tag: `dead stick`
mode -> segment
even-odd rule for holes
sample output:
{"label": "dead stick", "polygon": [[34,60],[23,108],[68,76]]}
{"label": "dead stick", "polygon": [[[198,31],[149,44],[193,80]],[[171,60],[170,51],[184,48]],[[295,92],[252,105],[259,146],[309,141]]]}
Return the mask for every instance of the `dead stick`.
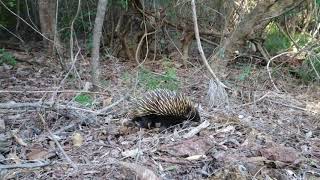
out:
{"label": "dead stick", "polygon": [[220,81],[210,66],[205,56],[201,43],[200,39],[199,30],[198,26],[197,19],[196,9],[195,0],[192,0],[191,2],[193,18],[194,26],[195,35],[198,47],[199,52],[201,56],[202,60],[206,67],[209,71],[210,73],[218,84],[219,86],[220,84],[223,88],[227,88],[230,89]]}
{"label": "dead stick", "polygon": [[42,115],[39,112],[38,115],[44,126],[47,131],[52,139],[54,141],[58,148],[64,156],[68,163],[76,170],[78,170],[78,168],[76,164],[71,160],[62,147],[51,131],[48,127],[46,122]]}
{"label": "dead stick", "polygon": [[90,110],[76,107],[65,105],[58,104],[54,104],[51,102],[39,102],[23,103],[9,102],[7,103],[0,103],[0,109],[6,109],[23,108],[52,108],[52,106],[58,109],[75,110],[83,111],[91,113],[95,113],[95,111]]}
{"label": "dead stick", "polygon": [[33,90],[24,90],[26,91],[20,90],[0,90],[0,93],[56,93],[54,92],[61,93],[83,93],[94,94],[109,95],[109,93],[97,92],[86,91],[76,90],[62,90],[58,91],[50,90],[37,90],[39,91]]}
{"label": "dead stick", "polygon": [[122,98],[112,104],[97,111],[94,113],[97,115],[101,114],[107,111],[115,106],[127,98],[129,95],[128,94],[126,95]]}
{"label": "dead stick", "polygon": [[0,170],[5,169],[23,168],[33,168],[46,166],[50,164],[50,162],[48,161],[36,161],[38,162],[26,163],[20,164],[4,165],[0,165]]}

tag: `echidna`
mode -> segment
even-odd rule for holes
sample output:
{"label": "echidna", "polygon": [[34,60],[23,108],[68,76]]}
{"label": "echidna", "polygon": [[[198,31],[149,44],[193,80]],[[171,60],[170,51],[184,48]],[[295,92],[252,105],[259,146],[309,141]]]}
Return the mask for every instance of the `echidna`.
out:
{"label": "echidna", "polygon": [[164,89],[156,89],[158,90],[151,91],[147,93],[141,98],[137,100],[133,110],[132,111],[132,115],[133,117],[132,121],[137,124],[141,127],[146,128],[156,127],[159,123],[161,127],[168,127],[174,125],[179,124],[187,120],[200,121],[200,117],[199,113],[197,109],[190,100],[190,99],[183,95],[183,94],[168,90]]}

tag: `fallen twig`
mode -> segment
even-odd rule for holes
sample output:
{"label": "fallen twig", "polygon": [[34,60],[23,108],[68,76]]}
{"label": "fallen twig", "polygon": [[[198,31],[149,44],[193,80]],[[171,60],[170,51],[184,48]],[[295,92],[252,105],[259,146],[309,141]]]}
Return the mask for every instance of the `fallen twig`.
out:
{"label": "fallen twig", "polygon": [[95,114],[98,115],[103,113],[109,110],[120,103],[121,102],[126,99],[129,95],[125,95],[125,96],[112,104],[108,106],[96,111]]}
{"label": "fallen twig", "polygon": [[43,124],[45,128],[49,134],[51,138],[55,143],[60,151],[63,155],[69,164],[76,170],[78,170],[78,167],[77,166],[70,158],[66,153],[60,144],[51,131],[48,127],[46,122],[42,115],[39,112],[38,115]]}
{"label": "fallen twig", "polygon": [[205,121],[199,125],[198,126],[194,128],[182,137],[184,138],[188,138],[192,137],[198,133],[203,129],[204,129],[210,125],[211,124],[207,121]]}
{"label": "fallen twig", "polygon": [[26,91],[20,90],[0,90],[0,93],[57,93],[55,92],[60,93],[81,93],[94,94],[109,95],[109,93],[99,92],[86,91],[80,90],[60,90],[56,91],[52,90],[24,90]]}
{"label": "fallen twig", "polygon": [[293,52],[289,51],[288,52],[284,52],[277,55],[269,59],[268,60],[267,67],[267,71],[271,82],[273,86],[276,90],[277,92],[281,92],[280,91],[275,84],[273,80],[272,75],[270,68],[270,63],[275,59],[283,55],[288,54]]}
{"label": "fallen twig", "polygon": [[46,166],[51,164],[51,162],[49,161],[37,161],[35,162],[25,163],[21,164],[17,164],[5,165],[1,165],[0,163],[0,170],[5,169],[23,168],[33,168]]}
{"label": "fallen twig", "polygon": [[303,111],[307,111],[307,109],[305,108],[300,107],[293,105],[283,103],[271,100],[268,100],[269,102],[281,105],[291,108],[296,109]]}
{"label": "fallen twig", "polygon": [[56,104],[55,104],[52,102],[40,102],[22,103],[17,103],[13,101],[5,103],[0,103],[0,109],[6,109],[23,108],[55,108],[59,109],[74,110],[78,110],[87,112],[91,113],[95,113],[95,111],[90,110],[76,107],[68,105]]}
{"label": "fallen twig", "polygon": [[261,97],[257,100],[253,101],[255,102],[246,103],[238,106],[241,107],[246,106],[254,104],[256,104],[256,103],[261,101],[265,98],[269,96],[270,93],[271,95],[271,92],[267,92],[266,94]]}

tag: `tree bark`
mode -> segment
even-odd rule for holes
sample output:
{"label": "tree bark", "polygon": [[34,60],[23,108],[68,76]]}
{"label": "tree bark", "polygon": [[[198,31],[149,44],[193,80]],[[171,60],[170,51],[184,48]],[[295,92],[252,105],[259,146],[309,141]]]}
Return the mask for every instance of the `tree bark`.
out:
{"label": "tree bark", "polygon": [[223,77],[227,75],[226,68],[229,59],[233,59],[233,54],[237,51],[241,52],[242,48],[246,47],[246,40],[260,39],[265,28],[273,18],[277,17],[281,15],[285,12],[295,7],[305,0],[260,0],[257,4],[249,13],[244,15],[244,16],[235,28],[233,32],[230,37],[226,39],[223,43],[220,51],[213,56],[211,60],[214,68],[219,75]]}
{"label": "tree bark", "polygon": [[295,1],[297,0],[261,0],[250,13],[246,14],[243,19],[238,25],[235,30],[232,34],[230,38],[225,42],[224,47],[225,52],[226,51],[227,55],[231,53],[231,54],[238,50],[245,45],[246,40],[250,39],[254,39],[262,34],[256,32],[262,32],[270,21],[275,17],[279,16],[287,10],[289,10],[302,2],[303,0]]}
{"label": "tree bark", "polygon": [[54,44],[47,39],[53,40],[55,36],[56,35],[54,35],[56,27],[56,4],[57,0],[38,0],[39,9],[39,15],[41,32],[44,36],[48,38],[48,39],[43,38],[43,42],[46,49],[47,47],[47,52],[48,56],[52,56],[53,54]]}
{"label": "tree bark", "polygon": [[92,83],[94,88],[97,88],[100,83],[100,67],[99,69],[100,64],[99,55],[100,43],[102,32],[103,23],[107,5],[108,4],[108,0],[99,0],[97,9],[97,13],[96,15],[94,28],[93,35],[93,46],[92,50],[91,67],[91,73]]}

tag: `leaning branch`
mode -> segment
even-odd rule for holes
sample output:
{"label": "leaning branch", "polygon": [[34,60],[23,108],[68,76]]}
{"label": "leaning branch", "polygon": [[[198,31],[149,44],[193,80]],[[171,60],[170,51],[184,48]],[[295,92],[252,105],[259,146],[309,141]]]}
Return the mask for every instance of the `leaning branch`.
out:
{"label": "leaning branch", "polygon": [[194,26],[195,35],[198,47],[199,52],[201,56],[203,62],[210,73],[218,84],[219,85],[220,85],[224,88],[226,88],[230,89],[220,81],[210,66],[205,56],[201,43],[200,38],[198,25],[197,20],[196,8],[195,1],[196,0],[192,0],[191,2],[193,18]]}

